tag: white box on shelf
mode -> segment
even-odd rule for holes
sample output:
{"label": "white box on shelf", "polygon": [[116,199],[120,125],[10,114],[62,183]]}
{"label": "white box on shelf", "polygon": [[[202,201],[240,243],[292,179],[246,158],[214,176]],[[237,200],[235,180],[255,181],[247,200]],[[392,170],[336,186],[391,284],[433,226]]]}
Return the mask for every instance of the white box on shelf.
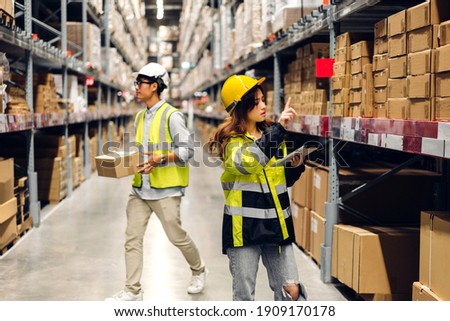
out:
{"label": "white box on shelf", "polygon": [[424,154],[442,157],[444,156],[444,140],[437,139],[424,137],[422,139],[422,145],[421,152]]}

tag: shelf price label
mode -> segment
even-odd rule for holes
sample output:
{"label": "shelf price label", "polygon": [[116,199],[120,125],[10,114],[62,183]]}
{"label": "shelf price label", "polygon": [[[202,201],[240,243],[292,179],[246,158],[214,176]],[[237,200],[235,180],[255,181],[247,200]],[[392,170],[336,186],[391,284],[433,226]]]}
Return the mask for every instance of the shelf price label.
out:
{"label": "shelf price label", "polygon": [[85,81],[85,85],[88,86],[93,86],[95,81],[93,76],[86,76]]}

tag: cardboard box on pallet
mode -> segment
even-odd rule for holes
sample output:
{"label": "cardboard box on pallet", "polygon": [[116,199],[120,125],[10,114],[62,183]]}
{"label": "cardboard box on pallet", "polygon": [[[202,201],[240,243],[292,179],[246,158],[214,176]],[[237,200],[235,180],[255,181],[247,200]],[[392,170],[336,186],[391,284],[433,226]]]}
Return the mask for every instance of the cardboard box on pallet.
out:
{"label": "cardboard box on pallet", "polygon": [[434,118],[433,114],[435,107],[435,98],[431,98],[419,99],[411,98],[409,100],[409,104],[407,112],[407,119],[412,120],[430,120]]}
{"label": "cardboard box on pallet", "polygon": [[374,73],[373,74],[374,82],[373,80],[374,87],[387,87],[388,83],[389,70],[385,69],[386,70],[372,72]]}
{"label": "cardboard box on pallet", "polygon": [[436,77],[436,97],[450,97],[450,72],[442,72],[444,73],[439,73],[435,75]]}
{"label": "cardboard box on pallet", "polygon": [[373,43],[365,40],[356,43],[350,46],[351,56],[351,60],[354,60],[363,57],[369,57],[373,56]]}
{"label": "cardboard box on pallet", "polygon": [[407,43],[408,47],[408,53],[420,52],[420,51],[437,48],[439,45],[438,37],[439,27],[438,25],[432,25],[428,26],[408,32],[408,39]]}
{"label": "cardboard box on pallet", "polygon": [[390,119],[406,119],[407,112],[409,105],[409,99],[407,98],[389,98],[387,104],[388,102],[388,109],[387,111],[389,120]]}
{"label": "cardboard box on pallet", "polygon": [[450,253],[448,250],[448,244],[450,244],[450,212],[426,211],[421,211],[420,238],[420,255],[419,282],[426,286],[441,299],[446,301],[450,300],[450,279],[448,276],[448,263],[450,259]]}
{"label": "cardboard box on pallet", "polygon": [[440,73],[450,71],[450,45],[446,45],[436,49],[435,58],[436,72]]}
{"label": "cardboard box on pallet", "polygon": [[401,56],[403,56],[407,54],[407,34],[403,33],[404,34],[400,34],[390,37],[388,40],[388,54],[390,58]]}
{"label": "cardboard box on pallet", "polygon": [[444,121],[450,121],[450,97],[443,98],[439,97],[435,99],[435,112],[434,119],[431,120]]}
{"label": "cardboard box on pallet", "polygon": [[447,0],[429,0],[425,2],[407,9],[407,31],[418,29],[422,27],[441,23],[445,21],[450,19],[450,6]]}
{"label": "cardboard box on pallet", "polygon": [[444,22],[442,22],[439,27],[439,44],[440,46],[444,46],[450,44],[450,20]]}
{"label": "cardboard box on pallet", "polygon": [[332,89],[334,90],[338,90],[350,87],[351,75],[347,74],[347,75],[338,76],[334,76],[331,78],[332,84]]}
{"label": "cardboard box on pallet", "polygon": [[376,39],[386,37],[388,36],[388,19],[386,18],[381,20],[374,25],[374,38]]}
{"label": "cardboard box on pallet", "polygon": [[363,72],[362,74],[363,78],[362,83],[363,97],[361,113],[361,117],[373,117],[374,112],[373,103],[373,75],[372,68],[373,68],[372,64],[368,64],[363,67]]}
{"label": "cardboard box on pallet", "polygon": [[389,39],[388,37],[385,37],[381,38],[375,39],[374,46],[374,54],[380,55],[383,54],[387,54],[389,49]]}
{"label": "cardboard box on pallet", "polygon": [[313,211],[310,212],[311,218],[310,247],[311,252],[311,256],[316,262],[320,267],[321,263],[321,246],[324,242],[325,219],[317,213]]}
{"label": "cardboard box on pallet", "polygon": [[407,71],[408,75],[420,75],[430,73],[435,73],[435,49],[430,49],[419,52],[413,53],[408,54],[408,58]]}
{"label": "cardboard box on pallet", "polygon": [[0,158],[0,205],[8,201],[14,197],[14,159],[12,158],[4,159]]}
{"label": "cardboard box on pallet", "polygon": [[417,279],[419,254],[418,248],[419,242],[419,229],[405,227],[391,228],[368,226],[339,225],[335,226],[333,245],[332,251],[337,254],[332,259],[335,273],[340,281],[353,289],[359,294],[377,294],[392,295],[396,294],[411,298],[412,290],[411,284]]}
{"label": "cardboard box on pallet", "polygon": [[391,37],[401,34],[404,34],[406,31],[406,10],[403,10],[399,12],[388,17],[388,36]]}
{"label": "cardboard box on pallet", "polygon": [[405,54],[404,56],[394,57],[396,58],[391,58],[388,60],[389,68],[389,78],[403,78],[407,76],[407,57]]}
{"label": "cardboard box on pallet", "polygon": [[391,98],[407,98],[408,96],[407,78],[400,78],[398,79],[388,79],[388,99]]}
{"label": "cardboard box on pallet", "polygon": [[305,170],[300,177],[294,184],[291,191],[293,203],[294,202],[299,205],[304,207],[311,208],[312,198],[312,186],[313,168],[309,165],[305,163]]}
{"label": "cardboard box on pallet", "polygon": [[350,73],[353,74],[361,73],[364,65],[369,64],[371,63],[371,59],[368,57],[361,57],[351,61],[351,66]]}
{"label": "cardboard box on pallet", "polygon": [[375,71],[379,71],[384,70],[388,68],[388,54],[382,54],[380,55],[374,55],[373,58],[373,70]]}
{"label": "cardboard box on pallet", "polygon": [[408,85],[408,96],[411,98],[429,98],[434,97],[435,93],[435,74],[424,74],[426,75],[409,76],[407,77]]}

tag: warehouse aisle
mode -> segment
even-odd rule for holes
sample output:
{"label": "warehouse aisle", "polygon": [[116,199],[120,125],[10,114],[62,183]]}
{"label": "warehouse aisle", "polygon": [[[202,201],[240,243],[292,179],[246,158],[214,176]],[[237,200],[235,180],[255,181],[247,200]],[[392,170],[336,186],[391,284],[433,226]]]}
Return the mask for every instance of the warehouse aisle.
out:
{"label": "warehouse aisle", "polygon": [[[100,177],[95,174],[59,204],[45,207],[41,214],[43,218],[39,228],[34,228],[0,259],[0,300],[103,300],[122,288],[125,274],[123,248],[125,223],[125,209],[131,178],[125,178],[118,180]],[[227,257],[221,254],[221,215],[223,198],[219,180],[221,168],[201,167],[191,167],[191,182],[182,203],[182,218],[185,227],[195,241],[210,271],[204,293],[196,295],[187,294],[186,289],[190,275],[190,271],[181,254],[167,239],[155,214],[150,221],[145,240],[145,257],[143,282],[144,300],[161,301],[179,300],[226,301],[231,299],[231,281]],[[307,255],[295,248],[301,279],[307,287],[310,300],[347,300],[334,285],[324,284],[320,281],[320,271]],[[261,263],[256,292],[256,300],[272,300],[264,268]],[[199,153],[197,149],[196,157],[199,162]]]}

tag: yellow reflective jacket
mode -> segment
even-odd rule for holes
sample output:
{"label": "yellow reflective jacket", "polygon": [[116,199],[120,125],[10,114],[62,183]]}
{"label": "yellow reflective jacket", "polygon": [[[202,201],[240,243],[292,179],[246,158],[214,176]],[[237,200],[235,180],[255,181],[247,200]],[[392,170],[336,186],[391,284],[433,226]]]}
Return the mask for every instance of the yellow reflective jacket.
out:
{"label": "yellow reflective jacket", "polygon": [[[227,248],[259,244],[285,244],[293,242],[295,239],[284,166],[270,167],[276,160],[275,156],[269,159],[256,144],[252,136],[246,135],[232,137],[226,147],[224,154],[224,171],[221,177],[221,181],[225,199],[222,232],[222,249],[225,254]],[[284,141],[279,147],[282,151],[281,155],[287,155],[287,150]]]}
{"label": "yellow reflective jacket", "polygon": [[[165,102],[156,112],[150,127],[150,133],[148,143],[151,150],[154,154],[168,154],[173,152],[173,141],[169,127],[169,117],[178,110]],[[189,169],[187,163],[182,165],[173,163],[169,163],[155,168],[150,173],[150,183],[152,188],[187,187],[189,179]],[[137,145],[144,144],[143,139],[144,125],[145,109],[137,114],[135,120],[136,132],[136,136],[135,140]],[[142,174],[134,174],[132,183],[133,187],[142,188]]]}

